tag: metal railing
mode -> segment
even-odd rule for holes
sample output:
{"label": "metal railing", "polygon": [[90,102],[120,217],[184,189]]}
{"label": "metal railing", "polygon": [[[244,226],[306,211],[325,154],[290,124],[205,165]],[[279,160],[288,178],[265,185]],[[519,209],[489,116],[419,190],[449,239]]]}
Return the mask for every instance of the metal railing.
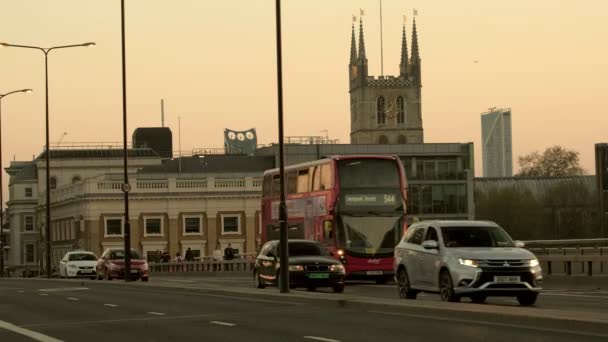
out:
{"label": "metal railing", "polygon": [[178,262],[174,261],[166,263],[149,263],[149,271],[152,273],[189,273],[196,272],[200,273],[219,272],[252,272],[255,264],[255,259],[248,258],[229,260],[215,260],[210,258],[204,260],[191,262]]}

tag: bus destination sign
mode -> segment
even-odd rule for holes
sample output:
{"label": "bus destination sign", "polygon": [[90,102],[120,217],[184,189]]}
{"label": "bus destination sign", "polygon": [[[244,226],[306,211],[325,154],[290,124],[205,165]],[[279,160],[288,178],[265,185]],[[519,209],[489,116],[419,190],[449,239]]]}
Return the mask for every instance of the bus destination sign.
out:
{"label": "bus destination sign", "polygon": [[371,206],[390,205],[394,205],[398,202],[395,194],[345,194],[345,202],[347,206]]}

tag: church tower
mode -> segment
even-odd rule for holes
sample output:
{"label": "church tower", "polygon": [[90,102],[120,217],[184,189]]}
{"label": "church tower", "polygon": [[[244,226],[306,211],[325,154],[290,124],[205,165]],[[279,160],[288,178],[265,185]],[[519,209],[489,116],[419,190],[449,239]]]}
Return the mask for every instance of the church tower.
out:
{"label": "church tower", "polygon": [[380,76],[376,77],[368,75],[368,63],[365,50],[363,23],[361,18],[359,24],[359,33],[358,52],[355,36],[355,28],[353,23],[352,30],[349,70],[351,115],[351,144],[390,144],[423,143],[423,133],[421,109],[421,62],[419,54],[418,38],[415,17],[413,23],[411,53],[408,57],[408,49],[405,24],[402,33],[400,69],[399,76]]}

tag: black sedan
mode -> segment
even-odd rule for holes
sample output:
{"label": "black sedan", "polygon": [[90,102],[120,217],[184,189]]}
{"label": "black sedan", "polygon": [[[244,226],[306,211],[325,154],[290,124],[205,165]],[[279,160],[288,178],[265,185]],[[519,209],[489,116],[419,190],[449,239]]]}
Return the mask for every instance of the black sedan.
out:
{"label": "black sedan", "polygon": [[[343,265],[337,260],[331,257],[325,248],[317,242],[306,240],[291,240],[288,242],[289,262],[289,284],[290,288],[302,287],[312,291],[319,287],[332,287],[334,292],[339,293],[344,292],[344,284],[345,270]],[[280,279],[279,241],[275,240],[266,243],[262,248],[256,260],[254,271],[254,285],[258,288],[263,288],[267,286],[278,286]]]}

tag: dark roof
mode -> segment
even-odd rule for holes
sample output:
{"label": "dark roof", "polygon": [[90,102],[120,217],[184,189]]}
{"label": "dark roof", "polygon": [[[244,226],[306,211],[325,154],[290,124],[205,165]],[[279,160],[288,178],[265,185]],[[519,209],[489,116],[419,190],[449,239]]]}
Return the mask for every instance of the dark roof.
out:
{"label": "dark roof", "polygon": [[[228,172],[232,173],[243,172],[262,172],[266,170],[274,168],[274,156],[226,155],[210,155],[206,156],[181,157],[181,173],[221,173]],[[139,170],[140,173],[178,173],[180,169],[180,158],[162,160],[162,165],[147,166]]]}
{"label": "dark roof", "polygon": [[11,163],[11,167],[7,168],[7,172],[13,176],[10,179],[11,182],[25,180],[37,180],[37,168],[34,162],[29,162],[24,165],[19,165],[18,168],[15,168],[13,163]]}
{"label": "dark roof", "polygon": [[[51,160],[56,159],[94,159],[119,158],[123,158],[123,149],[75,149],[71,150],[68,149],[64,150],[50,150]],[[149,148],[139,148],[135,149],[128,149],[128,157],[154,157],[159,158],[159,155],[153,150]],[[40,160],[45,160],[46,154],[43,152],[36,158]]]}

